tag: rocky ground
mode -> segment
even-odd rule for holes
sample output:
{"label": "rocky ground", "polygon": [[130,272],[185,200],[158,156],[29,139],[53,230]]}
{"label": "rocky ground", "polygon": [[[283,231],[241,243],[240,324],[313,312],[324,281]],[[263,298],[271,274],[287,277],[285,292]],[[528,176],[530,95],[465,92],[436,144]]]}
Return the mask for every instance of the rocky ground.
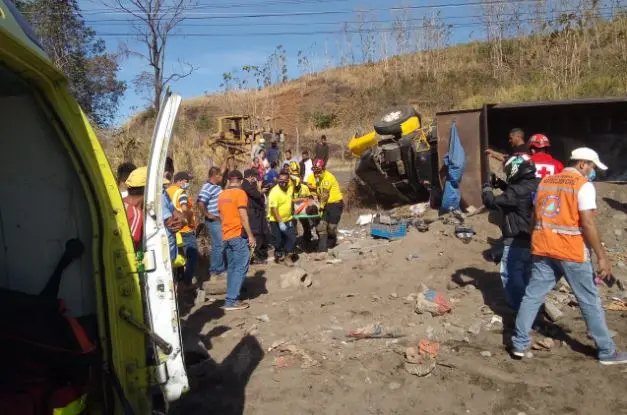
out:
{"label": "rocky ground", "polygon": [[[598,365],[577,306],[565,285],[551,293],[551,301],[564,315],[554,324],[544,321],[533,334],[537,343],[531,358],[513,362],[504,350],[503,341],[509,336],[512,317],[504,301],[497,265],[483,258],[500,233],[483,212],[465,220],[478,233],[468,245],[455,237],[454,227],[437,220],[423,234],[411,228],[407,236],[392,242],[370,238],[366,229],[354,225],[358,212],[353,211],[342,219],[343,238],[329,260],[317,261],[305,253],[296,266],[305,270],[312,283],[309,287],[281,276],[296,268],[273,264],[251,267],[243,293],[252,306],[247,310],[223,314],[221,295],[190,308],[183,306],[186,334],[199,336],[212,357],[205,361],[189,361],[192,392],[175,404],[172,413],[191,414],[395,414],[418,413],[447,414],[610,414],[627,413],[626,379],[627,366],[606,367]],[[627,278],[624,235],[627,230],[627,184],[598,184],[599,226],[618,278]],[[416,298],[424,285],[444,295],[453,307],[449,313],[435,317],[415,312]],[[627,311],[607,311],[608,325],[615,333],[618,348],[627,350]],[[602,286],[604,304],[625,293]],[[365,327],[379,338],[349,337],[351,331]],[[425,357],[413,356],[421,344],[426,352]]]}

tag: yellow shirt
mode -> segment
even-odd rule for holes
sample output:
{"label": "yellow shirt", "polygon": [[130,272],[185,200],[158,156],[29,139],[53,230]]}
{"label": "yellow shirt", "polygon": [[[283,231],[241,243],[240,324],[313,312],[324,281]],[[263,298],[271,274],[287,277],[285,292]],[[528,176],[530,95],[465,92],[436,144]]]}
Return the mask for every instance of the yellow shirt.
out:
{"label": "yellow shirt", "polygon": [[[300,199],[305,198],[311,196],[311,192],[305,183],[301,183],[300,179],[290,179],[288,189],[288,193],[292,194],[293,199]],[[300,183],[301,185],[297,193],[296,191],[296,187]]]}
{"label": "yellow shirt", "polygon": [[281,221],[286,222],[292,220],[293,211],[292,202],[293,187],[291,192],[289,186],[288,187],[287,191],[283,191],[277,184],[271,190],[268,196],[268,212],[267,217],[269,222],[277,222],[272,212],[272,208],[277,208]]}
{"label": "yellow shirt", "polygon": [[341,192],[340,186],[333,174],[326,170],[317,178],[312,173],[308,178],[308,183],[316,187],[316,192],[321,202],[321,207],[323,207],[322,200],[322,195],[328,192],[328,199],[325,204],[328,203],[337,203],[343,200],[343,196]]}

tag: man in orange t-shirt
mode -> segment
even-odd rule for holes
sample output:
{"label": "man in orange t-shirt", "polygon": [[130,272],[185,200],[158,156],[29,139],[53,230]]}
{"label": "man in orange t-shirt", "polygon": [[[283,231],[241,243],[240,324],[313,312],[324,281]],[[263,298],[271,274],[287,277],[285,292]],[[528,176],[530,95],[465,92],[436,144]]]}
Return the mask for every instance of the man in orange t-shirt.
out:
{"label": "man in orange t-shirt", "polygon": [[254,249],[256,242],[248,221],[248,199],[246,193],[240,188],[244,177],[240,171],[235,170],[228,173],[228,184],[218,197],[218,209],[221,221],[223,245],[227,260],[227,293],[224,308],[225,312],[245,309],[250,305],[239,300],[240,290],[247,273],[250,260],[250,249]]}

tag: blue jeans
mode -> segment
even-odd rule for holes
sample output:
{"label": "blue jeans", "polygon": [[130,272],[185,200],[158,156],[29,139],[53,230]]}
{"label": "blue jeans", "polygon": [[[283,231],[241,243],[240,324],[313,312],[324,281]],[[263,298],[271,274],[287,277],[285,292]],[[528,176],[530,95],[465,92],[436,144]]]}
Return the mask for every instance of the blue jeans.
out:
{"label": "blue jeans", "polygon": [[546,296],[556,283],[559,276],[564,275],[571,287],[581,309],[582,314],[587,326],[588,333],[595,342],[599,359],[609,358],[615,353],[615,345],[608,332],[605,316],[594,280],[593,268],[591,262],[579,263],[559,260],[547,257],[532,256],[531,277],[517,315],[515,335],[512,339],[513,348],[522,351],[528,347],[531,341],[529,334],[536,316]]}
{"label": "blue jeans", "polygon": [[505,290],[507,302],[514,310],[518,310],[526,289],[529,279],[531,260],[530,248],[511,245],[505,245],[504,247],[500,265],[500,274],[503,286]]}
{"label": "blue jeans", "polygon": [[271,231],[273,235],[275,252],[275,258],[281,258],[284,256],[293,252],[295,247],[296,237],[296,232],[294,224],[292,221],[284,223],[287,225],[287,230],[284,232],[281,231],[278,222],[270,222]]}
{"label": "blue jeans", "polygon": [[183,247],[184,253],[186,260],[185,268],[183,280],[187,283],[191,283],[195,273],[198,259],[198,252],[197,243],[196,239],[195,232],[188,232],[186,233],[181,233],[182,238],[183,242]]}
{"label": "blue jeans", "polygon": [[211,253],[209,274],[217,274],[225,271],[224,254],[224,248],[222,238],[222,228],[220,220],[216,220],[212,221],[204,221],[209,233],[211,241]]}
{"label": "blue jeans", "polygon": [[225,303],[227,306],[231,306],[238,300],[241,287],[248,271],[250,259],[250,253],[247,239],[240,237],[236,237],[223,242],[227,260],[227,293]]}

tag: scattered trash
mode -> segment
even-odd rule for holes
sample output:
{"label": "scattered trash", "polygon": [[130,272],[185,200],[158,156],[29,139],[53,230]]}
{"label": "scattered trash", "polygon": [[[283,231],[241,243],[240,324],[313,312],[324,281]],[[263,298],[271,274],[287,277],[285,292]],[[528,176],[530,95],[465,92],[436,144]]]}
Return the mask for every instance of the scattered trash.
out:
{"label": "scattered trash", "polygon": [[375,215],[376,214],[363,214],[358,217],[358,218],[356,222],[356,225],[363,226],[372,223],[374,219]]}
{"label": "scattered trash", "polygon": [[472,216],[479,210],[474,206],[472,205],[468,205],[466,209],[466,215],[467,217]]}
{"label": "scattered trash", "polygon": [[296,267],[285,273],[280,276],[280,288],[299,287],[297,286],[306,287],[310,287],[312,284],[312,279],[308,276],[307,271],[298,267]]}
{"label": "scattered trash", "polygon": [[342,259],[334,258],[336,259],[328,259],[326,260],[326,264],[336,265],[341,263],[343,262]]}
{"label": "scattered trash", "polygon": [[349,337],[361,338],[368,337],[377,336],[381,336],[383,331],[383,326],[379,323],[375,323],[370,325],[353,330],[349,332]]}
{"label": "scattered trash", "polygon": [[476,233],[471,227],[461,225],[457,225],[455,228],[455,233],[456,237],[462,241],[463,243],[468,244]]}
{"label": "scattered trash", "polygon": [[370,233],[372,237],[379,238],[384,238],[392,240],[397,239],[403,237],[407,235],[407,224],[405,223],[389,224],[373,222],[370,226]]}
{"label": "scattered trash", "polygon": [[408,296],[403,299],[406,304],[409,303],[414,303],[418,297],[418,294],[414,293],[410,293]]}
{"label": "scattered trash", "polygon": [[419,351],[422,356],[428,356],[432,358],[436,358],[439,354],[440,349],[440,345],[438,342],[434,342],[426,340],[420,340],[419,345]]}
{"label": "scattered trash", "polygon": [[616,297],[612,297],[612,302],[604,306],[605,309],[611,311],[627,311],[627,301],[624,300]]}
{"label": "scattered trash", "polygon": [[428,231],[429,230],[429,226],[424,220],[420,219],[417,219],[413,221],[412,224],[418,231],[423,233]]}
{"label": "scattered trash", "polygon": [[430,289],[423,285],[423,291],[418,294],[415,307],[415,312],[419,314],[429,313],[433,316],[440,316],[451,311],[452,307],[450,303],[443,294],[434,290]]}
{"label": "scattered trash", "polygon": [[425,203],[420,203],[412,205],[409,208],[411,212],[414,216],[422,216],[427,210],[430,206],[429,202],[423,202]]}
{"label": "scattered trash", "polygon": [[390,216],[383,214],[377,214],[373,219],[373,223],[376,223],[389,225],[393,225],[398,223],[398,221]]}
{"label": "scattered trash", "polygon": [[281,340],[274,341],[267,351],[270,352],[275,349],[286,344],[289,341],[285,339],[279,339]]}
{"label": "scattered trash", "polygon": [[563,313],[553,301],[547,300],[544,304],[544,309],[545,313],[550,320],[554,322],[555,322],[562,318],[564,314]]}
{"label": "scattered trash", "polygon": [[408,256],[407,254],[406,260],[412,262],[410,261],[418,260],[419,258],[419,256],[415,254],[409,254]]}
{"label": "scattered trash", "polygon": [[273,349],[282,354],[275,358],[275,366],[279,368],[285,368],[295,366],[299,360],[301,362],[300,367],[304,369],[312,368],[321,364],[316,360],[306,351],[292,344],[282,343],[275,348]]}
{"label": "scattered trash", "polygon": [[390,295],[389,293],[389,298],[392,299],[396,299],[398,298],[398,294],[396,293],[391,293]]}
{"label": "scattered trash", "polygon": [[267,314],[264,314],[257,316],[256,319],[262,322],[264,322],[266,323],[270,321],[270,319],[268,315]]}
{"label": "scattered trash", "polygon": [[499,330],[503,328],[503,321],[502,317],[497,315],[493,315],[490,322],[488,326],[489,330]]}
{"label": "scattered trash", "polygon": [[481,356],[485,358],[489,358],[492,357],[492,353],[489,351],[482,351],[480,354]]}
{"label": "scattered trash", "polygon": [[352,230],[339,229],[337,232],[341,235],[346,236],[352,236],[353,232]]}
{"label": "scattered trash", "polygon": [[477,321],[470,325],[467,331],[472,334],[476,336],[477,335],[481,332],[482,322],[483,321]]}

